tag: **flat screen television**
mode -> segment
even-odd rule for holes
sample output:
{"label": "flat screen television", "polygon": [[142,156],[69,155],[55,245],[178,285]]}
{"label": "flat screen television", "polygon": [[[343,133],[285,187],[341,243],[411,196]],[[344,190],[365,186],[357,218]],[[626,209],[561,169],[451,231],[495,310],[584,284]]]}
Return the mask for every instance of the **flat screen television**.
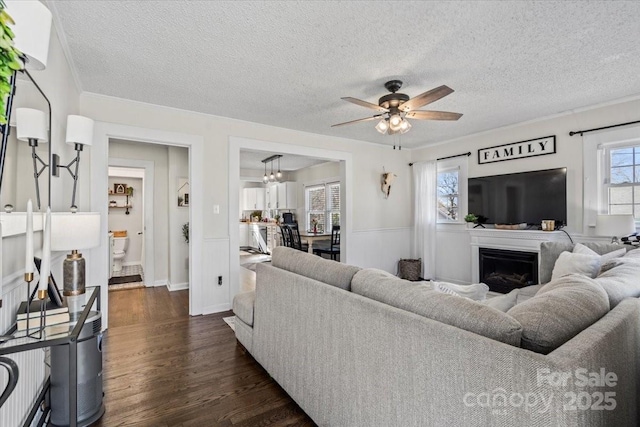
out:
{"label": "flat screen television", "polygon": [[566,225],[567,215],[566,176],[566,168],[534,171],[520,173],[470,178],[468,182],[468,212],[487,218],[486,223],[491,224],[518,224],[523,223],[539,225],[542,220],[555,220],[557,225]]}

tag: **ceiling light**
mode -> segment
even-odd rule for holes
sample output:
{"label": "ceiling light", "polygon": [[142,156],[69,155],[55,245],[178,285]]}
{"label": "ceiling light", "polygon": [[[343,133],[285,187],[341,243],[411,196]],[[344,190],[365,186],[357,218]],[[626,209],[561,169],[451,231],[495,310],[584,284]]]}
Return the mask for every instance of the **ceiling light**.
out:
{"label": "ceiling light", "polygon": [[273,170],[273,161],[271,161],[271,172],[269,176],[269,181],[273,182],[275,180],[275,176]]}
{"label": "ceiling light", "polygon": [[403,119],[400,125],[400,133],[403,134],[409,131],[410,130],[412,126],[408,120],[404,119]]}
{"label": "ceiling light", "polygon": [[277,181],[278,179],[279,181],[282,177],[282,173],[280,169],[280,158],[278,158],[278,170],[276,174]]}
{"label": "ceiling light", "polygon": [[385,134],[387,131],[389,127],[388,122],[387,124],[387,119],[382,119],[375,127],[376,130],[382,134]]}
{"label": "ceiling light", "polygon": [[269,179],[268,174],[267,176],[266,166],[266,162],[264,162],[265,172],[263,178],[263,183],[268,183]]}
{"label": "ceiling light", "polygon": [[400,125],[403,119],[402,118],[399,114],[394,114],[390,116],[390,124],[392,128],[396,127]]}

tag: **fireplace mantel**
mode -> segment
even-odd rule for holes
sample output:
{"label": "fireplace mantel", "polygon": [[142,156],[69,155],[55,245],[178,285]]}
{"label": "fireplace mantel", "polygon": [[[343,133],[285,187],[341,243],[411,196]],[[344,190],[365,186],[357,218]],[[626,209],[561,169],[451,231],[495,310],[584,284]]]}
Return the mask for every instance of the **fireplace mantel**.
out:
{"label": "fireplace mantel", "polygon": [[479,283],[479,247],[488,248],[540,253],[540,243],[546,241],[569,241],[568,235],[561,231],[554,231],[550,232],[535,230],[520,230],[488,229],[477,228],[468,230],[471,238],[471,273],[473,283]]}

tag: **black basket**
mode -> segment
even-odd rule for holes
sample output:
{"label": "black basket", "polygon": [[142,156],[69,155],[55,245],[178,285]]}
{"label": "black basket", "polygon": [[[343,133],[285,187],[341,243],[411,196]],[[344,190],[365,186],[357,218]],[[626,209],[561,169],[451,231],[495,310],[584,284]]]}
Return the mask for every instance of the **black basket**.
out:
{"label": "black basket", "polygon": [[422,267],[422,263],[421,259],[400,259],[398,263],[398,276],[402,279],[413,281],[417,281],[421,279]]}

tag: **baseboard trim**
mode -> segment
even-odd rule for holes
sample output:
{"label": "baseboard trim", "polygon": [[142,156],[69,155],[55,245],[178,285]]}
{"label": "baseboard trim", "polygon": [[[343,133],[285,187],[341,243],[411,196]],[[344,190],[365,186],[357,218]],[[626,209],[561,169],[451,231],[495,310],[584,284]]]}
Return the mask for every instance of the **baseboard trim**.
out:
{"label": "baseboard trim", "polygon": [[184,282],[184,283],[173,284],[171,283],[167,283],[167,287],[169,291],[177,291],[182,290],[189,289],[189,284],[188,282]]}
{"label": "baseboard trim", "polygon": [[166,279],[162,279],[160,280],[156,280],[153,284],[152,286],[154,287],[163,286],[167,286],[168,284],[168,280]]}
{"label": "baseboard trim", "polygon": [[142,266],[142,265],[141,261],[131,261],[129,262],[124,262],[123,261],[122,266],[134,266],[138,265]]}
{"label": "baseboard trim", "polygon": [[228,303],[223,303],[225,304],[220,304],[203,307],[202,314],[204,315],[227,311],[231,310],[232,306]]}

